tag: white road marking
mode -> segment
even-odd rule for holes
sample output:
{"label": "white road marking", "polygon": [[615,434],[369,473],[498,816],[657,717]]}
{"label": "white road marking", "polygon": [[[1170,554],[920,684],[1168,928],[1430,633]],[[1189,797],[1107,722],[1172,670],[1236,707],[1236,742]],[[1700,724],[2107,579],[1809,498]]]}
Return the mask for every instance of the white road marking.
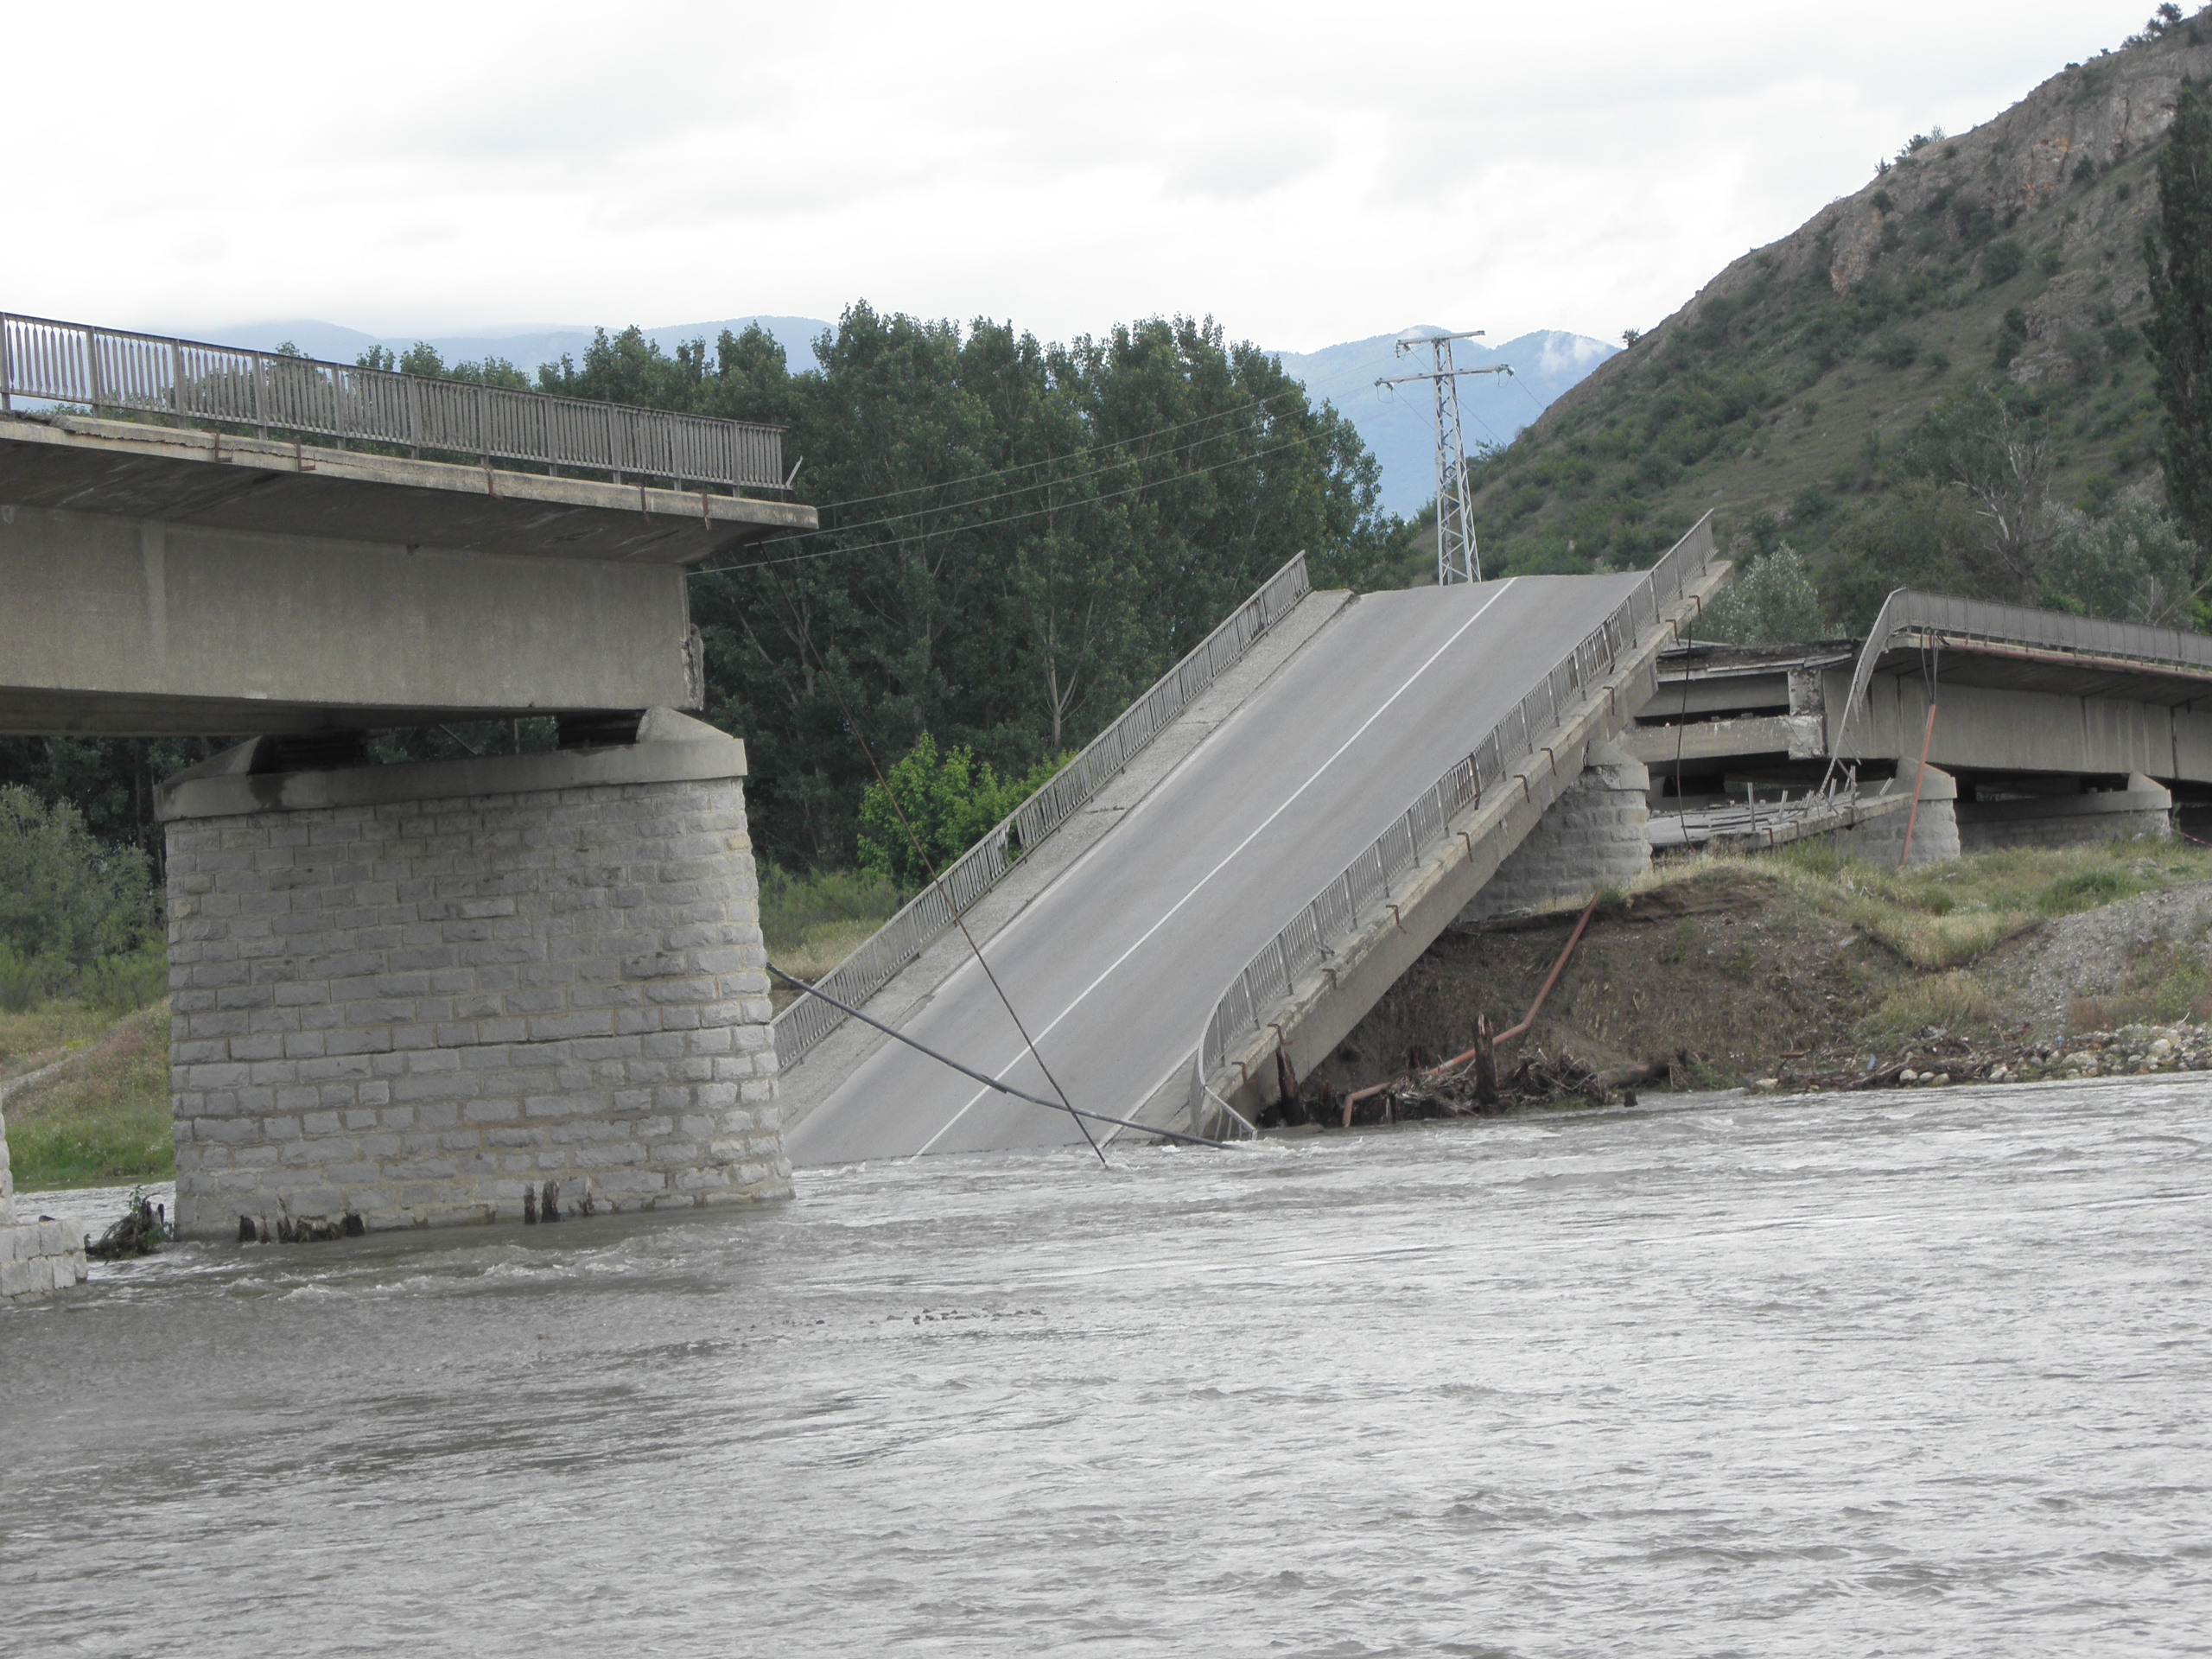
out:
{"label": "white road marking", "polygon": [[[1039,1045],[1093,991],[1123,964],[1279,817],[1367,732],[1432,666],[1510,590],[1518,578],[1509,579],[1431,654],[1380,706],[1267,817],[1203,876],[1141,936],[1068,1003],[1059,1014],[1034,1034]],[[925,1155],[985,1096],[995,1091],[980,1088],[912,1157]],[[1001,1077],[1030,1052],[1025,1045],[992,1072]]]}

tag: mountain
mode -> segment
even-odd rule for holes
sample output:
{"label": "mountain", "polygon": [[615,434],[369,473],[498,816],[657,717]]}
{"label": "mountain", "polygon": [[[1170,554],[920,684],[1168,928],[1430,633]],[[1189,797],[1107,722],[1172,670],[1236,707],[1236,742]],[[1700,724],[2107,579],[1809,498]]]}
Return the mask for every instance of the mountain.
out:
{"label": "mountain", "polygon": [[[1328,401],[1353,424],[1382,466],[1382,506],[1410,518],[1434,497],[1433,395],[1421,385],[1378,390],[1376,380],[1427,367],[1431,356],[1426,349],[1402,357],[1395,349],[1400,337],[1446,333],[1434,326],[1425,325],[1333,346],[1310,353],[1276,353],[1284,369],[1305,383],[1311,398]],[[1588,337],[1557,331],[1538,331],[1491,347],[1474,340],[1454,342],[1454,362],[1459,367],[1510,365],[1513,374],[1463,378],[1460,389],[1464,435],[1469,448],[1505,443],[1539,416],[1553,401],[1620,349]]]}
{"label": "mountain", "polygon": [[[1737,552],[1763,550],[1785,537],[1810,560],[1840,620],[1865,597],[1844,595],[1840,562],[1938,533],[1933,519],[1952,512],[1951,536],[1965,537],[1958,497],[1925,461],[1943,423],[1971,406],[2007,409],[2041,435],[2049,462],[2045,500],[2094,512],[2115,499],[2156,502],[2158,416],[2139,331],[2149,310],[2141,240],[2156,215],[2155,158],[2184,77],[2212,77],[2212,7],[2192,20],[2155,24],[2118,50],[2068,67],[2002,114],[1961,136],[1918,135],[1858,192],[1827,204],[1797,231],[1729,264],[1675,315],[1575,385],[1478,474],[1478,527],[1491,562],[1506,569],[1619,568],[1645,563],[1708,508]],[[1898,574],[1868,566],[1861,587]]]}
{"label": "mountain", "polygon": [[[257,321],[218,330],[220,342],[270,351],[288,340],[309,357],[351,363],[374,345],[401,353],[424,338],[448,364],[502,357],[526,372],[568,355],[580,359],[594,339],[594,329],[580,327],[514,327],[468,335],[374,335],[315,319]],[[671,353],[679,344],[702,338],[711,349],[721,331],[739,332],[756,321],[782,345],[793,373],[816,366],[811,341],[835,325],[819,319],[759,315],[645,328],[645,335]]]}

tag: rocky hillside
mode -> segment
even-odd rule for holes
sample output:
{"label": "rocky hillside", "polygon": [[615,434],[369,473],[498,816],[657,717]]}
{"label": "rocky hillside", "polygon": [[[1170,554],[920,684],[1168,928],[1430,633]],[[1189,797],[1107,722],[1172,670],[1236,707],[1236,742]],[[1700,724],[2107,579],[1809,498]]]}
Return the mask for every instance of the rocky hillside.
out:
{"label": "rocky hillside", "polygon": [[[1478,512],[1492,568],[1570,570],[1644,563],[1709,507],[1739,553],[1788,541],[1815,557],[1866,526],[1912,485],[1911,440],[1929,411],[1977,385],[2005,388],[2049,436],[2050,500],[2097,512],[2118,498],[2156,499],[2158,417],[2139,329],[2148,307],[2141,239],[2156,211],[2155,156],[2183,77],[2212,78],[2212,7],[2058,73],[2012,108],[1963,136],[1917,135],[1856,194],[1832,202],[1793,234],[1733,262],[1679,311],[1566,394],[1483,472]],[[1840,621],[1856,601],[1831,594]]]}

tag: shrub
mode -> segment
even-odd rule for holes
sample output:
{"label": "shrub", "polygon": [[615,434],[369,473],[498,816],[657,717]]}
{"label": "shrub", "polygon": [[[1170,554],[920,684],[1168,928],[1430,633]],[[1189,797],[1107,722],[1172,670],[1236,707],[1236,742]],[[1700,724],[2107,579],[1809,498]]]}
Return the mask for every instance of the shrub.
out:
{"label": "shrub", "polygon": [[880,783],[869,785],[861,801],[858,841],[860,868],[888,877],[911,891],[930,880],[931,867],[940,873],[1057,772],[1065,760],[1042,763],[1022,779],[1001,780],[988,762],[979,761],[965,746],[940,751],[932,736],[925,732],[912,750],[889,770],[889,791]]}
{"label": "shrub", "polygon": [[1978,264],[1983,283],[1989,287],[2000,286],[2018,275],[2028,262],[2025,249],[2017,238],[2008,237],[1990,243],[1980,252]]}

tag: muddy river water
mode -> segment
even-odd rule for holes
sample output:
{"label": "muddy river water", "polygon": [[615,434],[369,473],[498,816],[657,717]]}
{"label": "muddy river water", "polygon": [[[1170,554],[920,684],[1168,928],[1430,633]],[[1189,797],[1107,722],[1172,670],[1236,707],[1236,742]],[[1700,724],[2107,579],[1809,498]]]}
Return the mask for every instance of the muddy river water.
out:
{"label": "muddy river water", "polygon": [[2177,1654],[2212,1646],[2212,1083],[2180,1078],[1790,1100],[1668,1100],[1625,1112],[1441,1125],[1278,1142],[1228,1154],[1164,1150],[934,1161],[807,1173],[792,1205],[682,1220],[622,1217],[271,1248],[180,1247],[51,1303],[0,1312],[0,1653],[29,1655],[534,1654],[1757,1655]]}

